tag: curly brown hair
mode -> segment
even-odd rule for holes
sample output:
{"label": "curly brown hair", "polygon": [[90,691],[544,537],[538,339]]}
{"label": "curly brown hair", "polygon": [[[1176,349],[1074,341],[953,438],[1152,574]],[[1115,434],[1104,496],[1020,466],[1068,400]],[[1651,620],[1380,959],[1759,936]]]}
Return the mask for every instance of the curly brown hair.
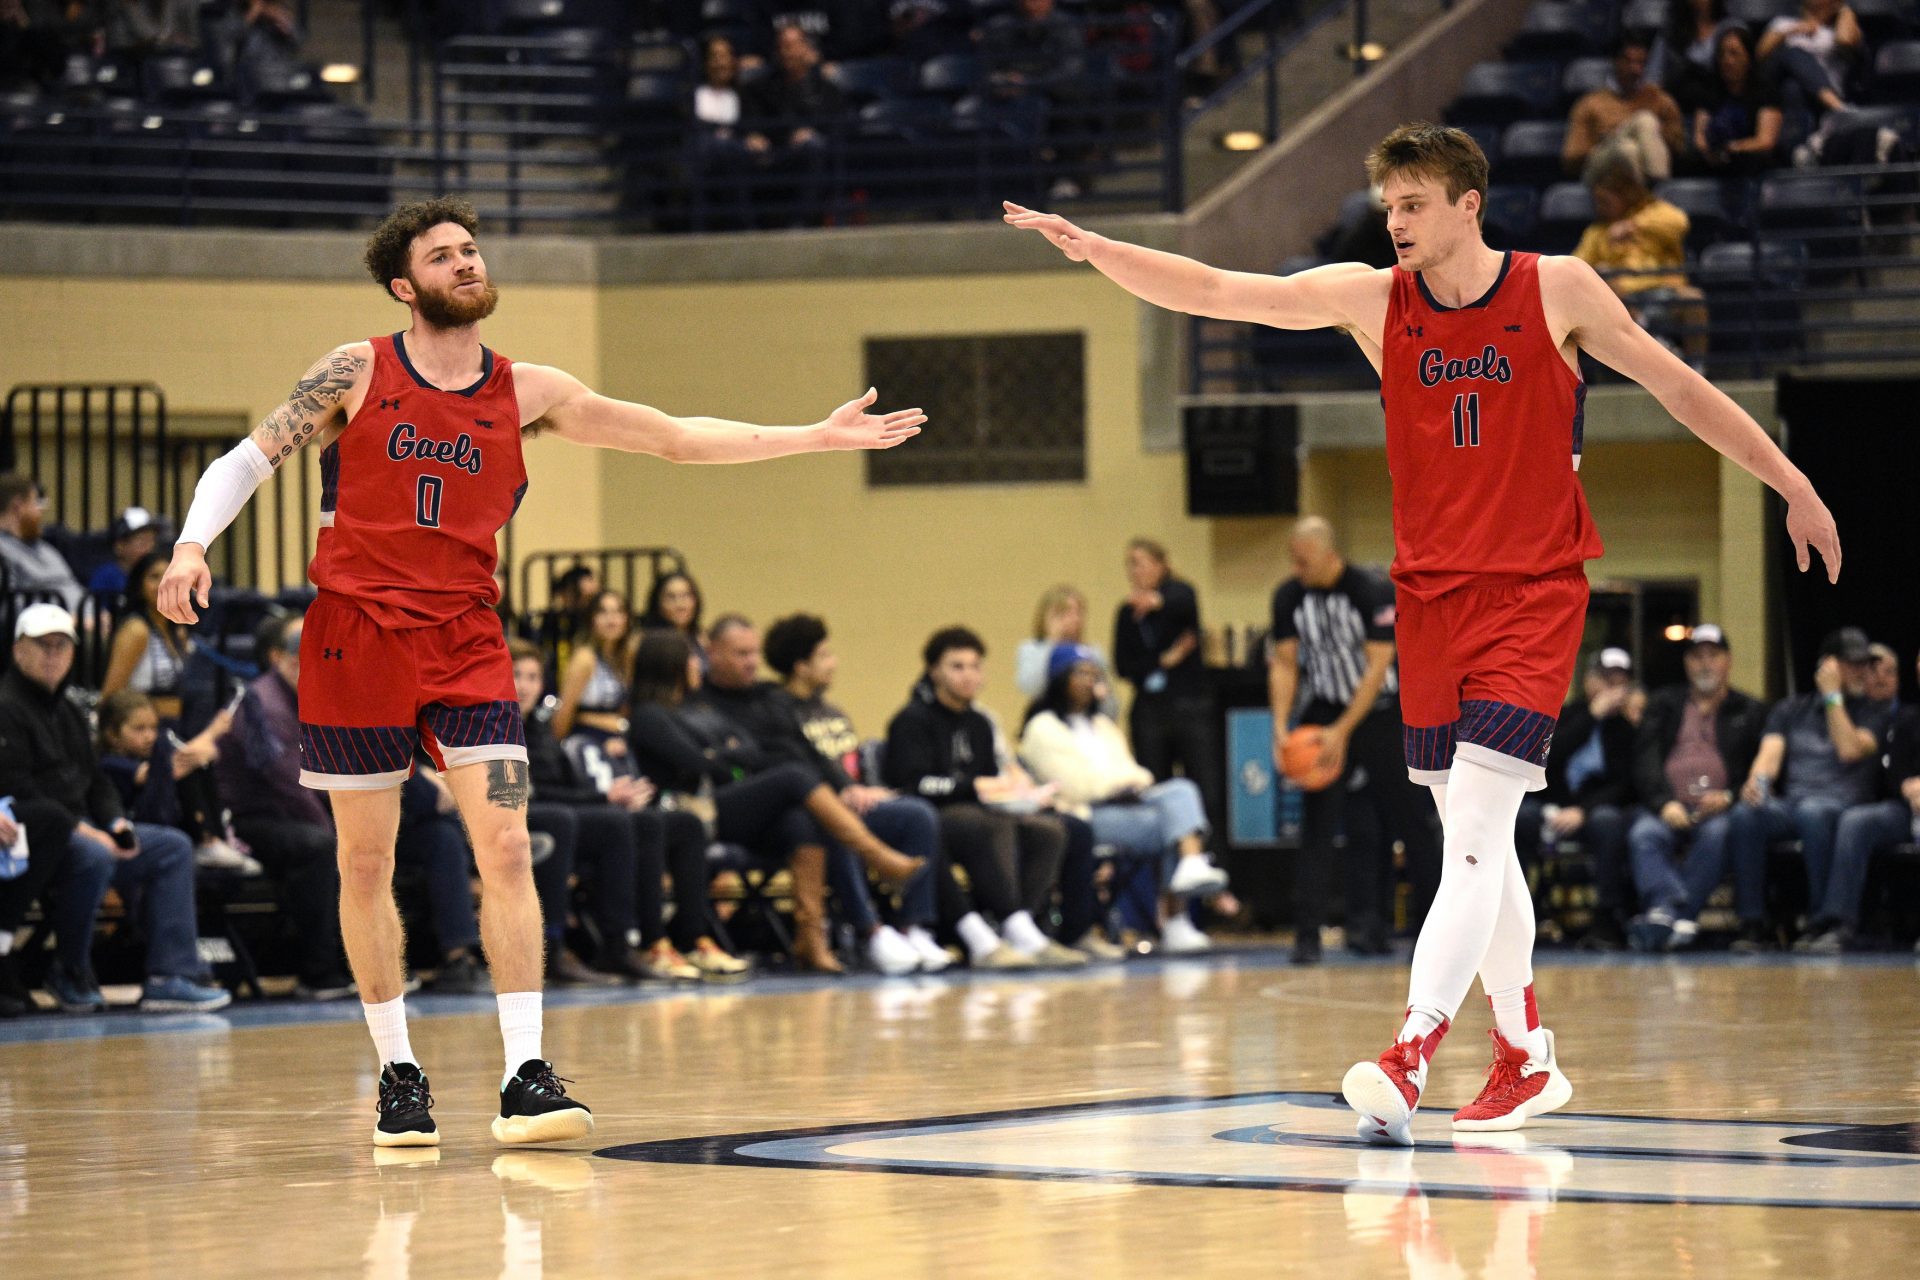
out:
{"label": "curly brown hair", "polygon": [[1418,176],[1443,182],[1449,204],[1456,204],[1467,191],[1478,191],[1482,197],[1478,218],[1483,224],[1490,166],[1477,141],[1461,129],[1424,122],[1402,125],[1375,145],[1365,161],[1369,182],[1379,187],[1395,175]]}
{"label": "curly brown hair", "polygon": [[374,279],[393,296],[391,280],[408,277],[411,246],[414,240],[433,227],[445,223],[455,223],[472,235],[476,233],[479,221],[476,211],[468,201],[455,197],[441,196],[400,206],[391,212],[372,233],[367,242],[363,260]]}

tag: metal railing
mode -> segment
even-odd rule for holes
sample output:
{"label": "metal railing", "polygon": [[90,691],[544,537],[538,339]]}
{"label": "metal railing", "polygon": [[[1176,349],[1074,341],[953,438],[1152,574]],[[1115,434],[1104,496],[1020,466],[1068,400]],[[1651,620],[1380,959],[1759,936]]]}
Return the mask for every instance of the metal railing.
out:
{"label": "metal railing", "polygon": [[[514,611],[532,619],[551,608],[550,584],[557,575],[577,566],[592,568],[603,589],[618,591],[625,596],[632,610],[638,614],[654,581],[665,574],[687,572],[685,556],[676,548],[664,546],[642,546],[532,552],[520,563],[518,593],[510,603]],[[510,545],[506,557],[511,561]]]}
{"label": "metal railing", "polygon": [[[1920,164],[1776,171],[1748,181],[1729,202],[1727,223],[1690,251],[1683,266],[1656,274],[1684,277],[1684,288],[1647,291],[1622,288],[1629,306],[1644,326],[1711,377],[1764,377],[1788,368],[1821,368],[1920,361],[1920,200]],[[1199,395],[1372,388],[1378,378],[1353,342],[1337,330],[1287,331],[1197,317],[1189,323],[1189,389]],[[1574,246],[1535,241],[1518,247],[1565,253]],[[1582,361],[1590,381],[1615,376],[1592,361]]]}

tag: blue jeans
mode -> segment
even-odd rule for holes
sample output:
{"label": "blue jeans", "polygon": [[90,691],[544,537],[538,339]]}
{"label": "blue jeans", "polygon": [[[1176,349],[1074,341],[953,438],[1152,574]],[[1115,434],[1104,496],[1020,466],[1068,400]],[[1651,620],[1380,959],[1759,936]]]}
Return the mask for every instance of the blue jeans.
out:
{"label": "blue jeans", "polygon": [[1199,788],[1187,778],[1176,778],[1150,786],[1135,802],[1092,805],[1090,821],[1096,842],[1113,846],[1130,855],[1158,858],[1169,876],[1178,856],[1178,842],[1190,835],[1205,835],[1208,827]]}
{"label": "blue jeans", "polygon": [[1905,800],[1891,800],[1848,808],[1841,817],[1837,829],[1834,858],[1824,900],[1815,900],[1812,906],[1820,919],[1842,925],[1851,930],[1858,925],[1866,878],[1873,853],[1910,839],[1915,814]]}
{"label": "blue jeans", "polygon": [[63,967],[75,975],[89,974],[92,936],[98,913],[114,874],[116,860],[110,847],[75,834],[69,839],[69,854],[49,887],[49,911],[55,931],[56,955]]}
{"label": "blue jeans", "polygon": [[197,948],[198,934],[192,841],[182,832],[165,826],[135,823],[140,850],[130,858],[115,857],[116,847],[76,832],[72,838],[68,883],[62,887],[56,927],[62,964],[76,972],[86,972],[93,926],[108,881],[119,891],[147,939],[146,974],[149,981],[172,977],[193,978],[202,971]]}
{"label": "blue jeans", "polygon": [[1815,908],[1825,900],[1837,829],[1844,806],[1834,801],[1816,798],[1773,799],[1760,806],[1741,804],[1732,809],[1726,847],[1733,863],[1736,891],[1736,912],[1744,923],[1760,923],[1765,918],[1765,889],[1768,845],[1776,841],[1797,837],[1801,842],[1809,891],[1808,900]]}
{"label": "blue jeans", "polygon": [[[928,868],[910,882],[902,894],[898,920],[901,927],[932,927],[936,917],[935,889],[940,847],[937,810],[927,801],[903,795],[874,806],[862,819],[874,836],[905,855],[925,858]],[[828,842],[828,881],[842,919],[864,936],[877,927],[878,919],[863,867],[855,856],[837,842]]]}
{"label": "blue jeans", "polygon": [[[1725,869],[1729,813],[1721,813],[1697,823],[1691,830],[1677,831],[1651,811],[1638,810],[1628,834],[1632,880],[1642,909],[1662,908],[1681,919],[1695,919],[1717,886]],[[1676,866],[1676,858],[1685,850],[1685,861]]]}
{"label": "blue jeans", "polygon": [[436,812],[403,819],[396,842],[396,860],[425,870],[431,930],[442,959],[457,949],[476,949],[481,939],[471,884],[471,857],[468,844],[455,816]]}

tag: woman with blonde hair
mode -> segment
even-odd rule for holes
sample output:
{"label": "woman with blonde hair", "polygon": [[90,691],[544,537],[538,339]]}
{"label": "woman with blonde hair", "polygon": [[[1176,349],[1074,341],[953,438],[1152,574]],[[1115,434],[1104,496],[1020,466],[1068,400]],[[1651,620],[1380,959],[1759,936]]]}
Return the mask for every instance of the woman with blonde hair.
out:
{"label": "woman with blonde hair", "polygon": [[[1065,644],[1086,644],[1084,633],[1087,605],[1084,595],[1072,585],[1058,584],[1043,593],[1036,607],[1031,637],[1020,644],[1016,654],[1015,684],[1021,694],[1035,699],[1045,692],[1048,682],[1048,662],[1054,647]],[[1097,647],[1089,645],[1103,671],[1109,669],[1106,657]]]}

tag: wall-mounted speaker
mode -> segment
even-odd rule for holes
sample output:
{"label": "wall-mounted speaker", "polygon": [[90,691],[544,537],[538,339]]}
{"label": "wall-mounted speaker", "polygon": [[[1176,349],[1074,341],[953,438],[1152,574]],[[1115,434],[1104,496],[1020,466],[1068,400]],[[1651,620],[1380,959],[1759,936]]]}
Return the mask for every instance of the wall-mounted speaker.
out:
{"label": "wall-mounted speaker", "polygon": [[1183,438],[1185,446],[1188,514],[1198,516],[1295,515],[1298,511],[1299,468],[1298,457],[1299,430],[1297,405],[1288,404],[1216,405],[1188,405],[1183,411]]}

